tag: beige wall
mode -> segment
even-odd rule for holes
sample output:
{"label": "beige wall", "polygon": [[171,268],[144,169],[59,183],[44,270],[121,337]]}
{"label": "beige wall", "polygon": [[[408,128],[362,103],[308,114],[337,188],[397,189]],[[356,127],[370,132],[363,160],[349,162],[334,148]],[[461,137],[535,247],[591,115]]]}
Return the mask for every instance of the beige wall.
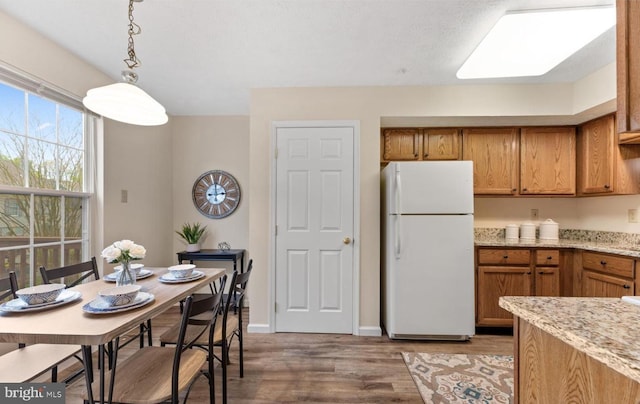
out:
{"label": "beige wall", "polygon": [[[251,307],[250,325],[259,328],[271,322],[271,310],[267,307],[269,288],[269,214],[271,122],[289,120],[359,120],[361,131],[360,160],[361,190],[360,325],[366,327],[379,326],[379,130],[381,121],[419,119],[439,125],[558,123],[577,123],[615,109],[615,66],[610,65],[575,84],[549,85],[481,85],[465,86],[265,89],[253,90],[251,96],[251,117],[171,117],[167,126],[146,129],[107,121],[103,139],[104,157],[104,184],[98,195],[99,203],[104,205],[103,224],[93,237],[108,242],[128,236],[149,249],[148,265],[166,265],[175,262],[175,252],[183,246],[173,231],[185,221],[201,221],[213,230],[203,247],[213,247],[221,240],[229,241],[233,247],[247,247],[257,264],[250,291]],[[625,223],[626,209],[639,206],[639,196],[576,199],[500,200],[496,198],[476,200],[476,224],[492,227],[510,221],[527,220],[529,208],[538,207],[542,218],[551,217],[560,222],[562,228],[572,227],[639,232],[638,226]],[[82,97],[88,88],[112,82],[105,74],[31,30],[0,13],[0,37],[21,38],[17,41],[5,41],[0,49],[0,61]],[[240,182],[244,196],[238,211],[227,219],[211,221],[198,214],[192,206],[190,188],[201,172],[216,168],[232,172]],[[121,189],[129,190],[129,202],[123,205],[120,201]]]}
{"label": "beige wall", "polygon": [[[615,93],[615,70],[608,66],[577,83],[556,85],[485,85],[424,87],[301,88],[255,89],[251,91],[250,144],[250,170],[252,203],[250,207],[250,234],[249,245],[254,259],[260,271],[254,274],[250,294],[252,300],[250,320],[250,330],[265,331],[273,322],[273,312],[268,305],[271,270],[270,232],[270,171],[271,123],[275,121],[298,120],[359,120],[361,127],[360,184],[361,202],[360,211],[361,233],[360,280],[360,328],[379,327],[380,284],[379,279],[380,222],[379,217],[379,137],[381,121],[386,119],[426,117],[442,126],[466,124],[473,122],[491,123],[493,116],[502,124],[529,124],[532,117],[548,122],[573,124],[612,110]],[[479,222],[487,225],[503,222],[500,218],[493,219],[495,211],[491,209],[491,200],[480,204]],[[567,216],[566,223],[579,219],[571,214],[573,202],[559,202],[558,211]],[[508,210],[516,220],[526,207],[510,206]],[[542,211],[551,214],[553,202],[546,202]],[[585,82],[594,87],[594,92],[585,91]]]}
{"label": "beige wall", "polygon": [[[234,248],[243,248],[248,249],[249,243],[248,231],[249,227],[249,116],[206,117],[196,116],[171,118],[172,143],[173,177],[169,185],[173,184],[173,210],[171,222],[174,229],[179,229],[184,222],[198,222],[207,226],[208,234],[201,246],[203,248],[216,248],[219,242],[226,241]],[[241,190],[241,201],[234,214],[222,219],[210,219],[200,214],[193,205],[191,194],[194,182],[202,173],[216,169],[224,170],[233,175],[239,183]],[[185,245],[177,235],[172,233],[172,252],[184,250]],[[225,262],[201,262],[197,265],[232,268],[232,264]],[[171,259],[175,260],[175,253]],[[249,261],[245,258],[245,265]]]}
{"label": "beige wall", "polygon": [[[147,247],[148,255],[144,262],[150,265],[165,265],[173,261],[172,210],[173,203],[171,135],[170,124],[160,127],[138,127],[105,120],[104,133],[98,140],[97,162],[103,170],[103,180],[99,181],[95,204],[103,214],[99,221],[100,225],[93,228],[92,240],[101,240],[94,243],[91,254],[98,256],[105,244],[123,238],[130,238]],[[0,12],[0,37],[20,40],[4,41],[0,49],[0,62],[81,98],[89,88],[111,83],[111,79],[76,56],[37,33]],[[128,190],[129,198],[126,204],[119,202],[122,189]],[[99,258],[100,265],[107,265]]]}

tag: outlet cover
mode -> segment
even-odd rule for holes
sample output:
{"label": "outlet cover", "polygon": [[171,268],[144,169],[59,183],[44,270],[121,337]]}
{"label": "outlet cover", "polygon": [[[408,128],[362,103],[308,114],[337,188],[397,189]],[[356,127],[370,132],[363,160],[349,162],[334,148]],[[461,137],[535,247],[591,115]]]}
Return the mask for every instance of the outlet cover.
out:
{"label": "outlet cover", "polygon": [[638,209],[629,209],[628,212],[628,222],[631,223],[638,223],[639,221],[638,215],[639,215]]}
{"label": "outlet cover", "polygon": [[532,209],[531,210],[530,215],[530,219],[533,220],[538,220],[539,218],[539,210],[536,208]]}

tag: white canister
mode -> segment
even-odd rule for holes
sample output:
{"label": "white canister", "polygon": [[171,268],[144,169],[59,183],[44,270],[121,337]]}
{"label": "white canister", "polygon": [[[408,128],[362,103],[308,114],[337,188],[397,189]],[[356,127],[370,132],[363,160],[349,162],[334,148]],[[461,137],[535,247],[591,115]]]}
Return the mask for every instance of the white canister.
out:
{"label": "white canister", "polygon": [[546,219],[544,222],[540,223],[540,240],[559,240],[559,225],[551,219]]}
{"label": "white canister", "polygon": [[530,222],[526,222],[520,225],[520,240],[523,241],[535,241],[536,237],[536,225]]}
{"label": "white canister", "polygon": [[519,226],[516,224],[507,224],[505,228],[505,239],[508,241],[517,241],[519,238]]}

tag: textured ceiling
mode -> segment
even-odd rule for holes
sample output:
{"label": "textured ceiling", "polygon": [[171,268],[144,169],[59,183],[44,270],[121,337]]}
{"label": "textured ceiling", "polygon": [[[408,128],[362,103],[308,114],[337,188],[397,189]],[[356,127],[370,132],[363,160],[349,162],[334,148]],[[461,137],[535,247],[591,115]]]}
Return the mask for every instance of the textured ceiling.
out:
{"label": "textured ceiling", "polygon": [[[615,29],[610,30],[547,74],[540,77],[491,80],[457,80],[455,72],[496,21],[507,11],[560,7],[612,4],[614,0],[146,0],[135,4],[134,18],[143,30],[135,39],[136,54],[144,63],[136,70],[140,76],[138,84],[165,106],[170,115],[224,115],[249,113],[249,92],[250,88],[283,87],[420,85],[498,83],[554,83],[575,81],[615,60]],[[0,10],[38,31],[119,81],[127,46],[128,0],[0,0]]]}

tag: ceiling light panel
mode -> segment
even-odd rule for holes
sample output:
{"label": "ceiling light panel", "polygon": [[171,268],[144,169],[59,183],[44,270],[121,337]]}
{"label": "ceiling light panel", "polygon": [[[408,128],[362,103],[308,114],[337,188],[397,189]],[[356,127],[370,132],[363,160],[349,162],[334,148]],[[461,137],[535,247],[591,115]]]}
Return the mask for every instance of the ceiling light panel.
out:
{"label": "ceiling light panel", "polygon": [[614,6],[601,7],[573,8],[509,12],[500,19],[461,67],[456,74],[459,79],[493,78],[508,77],[539,76],[545,74],[574,53],[615,25],[616,15]]}

